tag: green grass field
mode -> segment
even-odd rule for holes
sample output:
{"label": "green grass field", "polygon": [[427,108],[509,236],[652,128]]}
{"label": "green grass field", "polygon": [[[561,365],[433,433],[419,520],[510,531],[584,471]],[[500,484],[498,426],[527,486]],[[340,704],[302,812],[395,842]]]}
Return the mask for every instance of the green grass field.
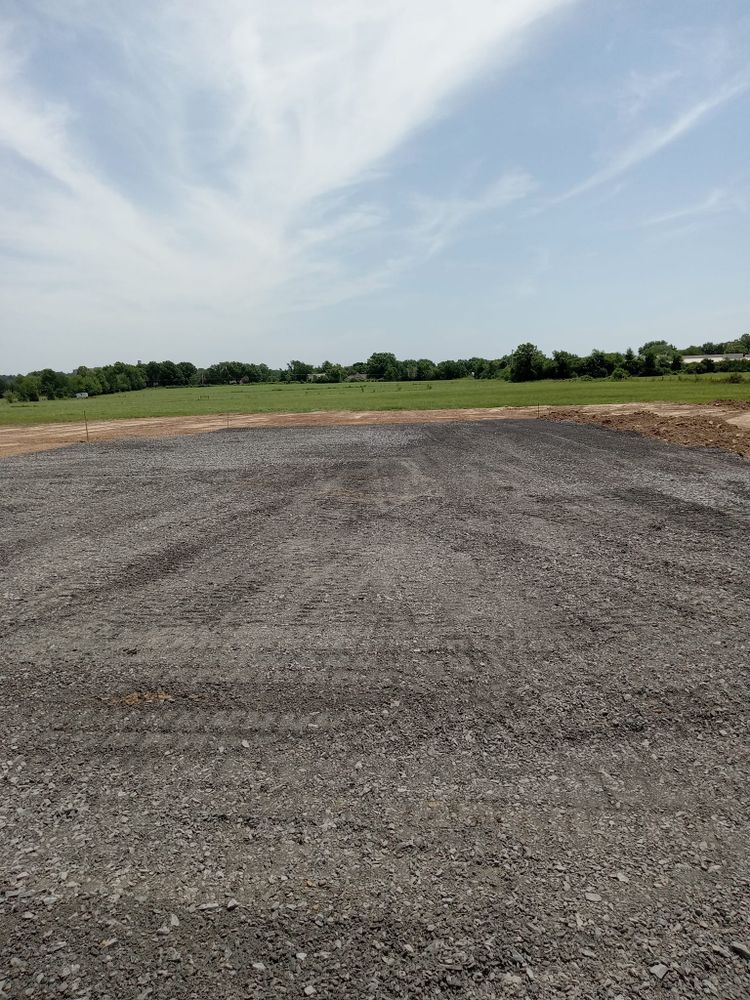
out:
{"label": "green grass field", "polygon": [[0,399],[0,425],[81,421],[84,409],[88,420],[229,413],[302,412],[320,410],[381,410],[453,408],[663,401],[700,403],[719,399],[750,400],[750,376],[741,384],[726,383],[726,374],[657,378],[634,378],[621,381],[546,381],[516,384],[498,380],[462,380],[425,383],[349,383],[325,385],[280,385],[214,386],[202,388],[153,389],[88,398],[84,400],[70,399],[12,404]]}

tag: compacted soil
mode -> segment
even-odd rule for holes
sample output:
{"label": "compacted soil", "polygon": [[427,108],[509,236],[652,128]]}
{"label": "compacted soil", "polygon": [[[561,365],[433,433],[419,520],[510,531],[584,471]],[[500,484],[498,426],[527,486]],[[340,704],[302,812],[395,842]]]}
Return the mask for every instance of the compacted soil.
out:
{"label": "compacted soil", "polygon": [[49,998],[436,997],[747,997],[750,993],[750,834],[747,664],[750,658],[750,464],[733,454],[683,448],[593,426],[523,421],[218,431],[214,434],[85,445],[4,460],[0,472],[0,996]]}

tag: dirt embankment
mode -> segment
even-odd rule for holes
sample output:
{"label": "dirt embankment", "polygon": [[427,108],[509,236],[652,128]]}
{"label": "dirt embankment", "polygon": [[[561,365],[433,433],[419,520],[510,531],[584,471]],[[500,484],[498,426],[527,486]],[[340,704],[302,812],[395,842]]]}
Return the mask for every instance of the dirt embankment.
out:
{"label": "dirt embankment", "polygon": [[108,441],[122,438],[165,437],[202,433],[231,428],[262,427],[300,427],[383,424],[433,423],[452,421],[480,421],[504,419],[545,419],[602,425],[616,430],[631,431],[682,445],[716,447],[750,457],[750,402],[720,401],[712,404],[638,403],[589,405],[572,407],[543,406],[384,411],[318,411],[298,413],[213,414],[204,416],[158,417],[89,422],[88,427],[81,423],[63,423],[0,427],[0,457],[53,449],[79,443]]}
{"label": "dirt embankment", "polygon": [[718,401],[711,404],[631,404],[619,406],[555,407],[545,413],[545,419],[600,425],[621,431],[628,431],[680,445],[718,448],[750,458],[750,403],[738,401]]}

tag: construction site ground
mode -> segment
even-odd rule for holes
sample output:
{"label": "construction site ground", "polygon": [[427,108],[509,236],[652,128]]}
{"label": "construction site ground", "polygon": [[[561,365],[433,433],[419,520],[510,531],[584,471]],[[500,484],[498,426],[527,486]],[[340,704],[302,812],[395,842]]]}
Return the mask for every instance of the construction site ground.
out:
{"label": "construction site ground", "polygon": [[[418,423],[384,424],[405,414],[378,414],[356,426],[238,427],[189,436],[121,439],[7,458],[0,463],[0,996],[100,1000],[243,998],[710,998],[740,1000],[750,994],[750,834],[747,666],[750,656],[750,462],[724,450],[683,447],[597,426],[541,419],[434,422],[422,412]],[[718,406],[693,417],[675,416],[729,427]]]}

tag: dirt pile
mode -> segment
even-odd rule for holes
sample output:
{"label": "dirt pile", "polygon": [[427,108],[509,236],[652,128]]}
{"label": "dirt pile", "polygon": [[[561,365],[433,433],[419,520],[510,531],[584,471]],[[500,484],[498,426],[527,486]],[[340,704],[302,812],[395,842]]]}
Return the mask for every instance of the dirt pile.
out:
{"label": "dirt pile", "polygon": [[603,426],[615,430],[632,432],[671,443],[685,446],[718,448],[750,458],[750,421],[733,422],[744,413],[750,416],[750,404],[736,401],[719,401],[707,405],[663,408],[647,407],[623,410],[618,407],[578,407],[550,408],[545,414],[545,419]]}

